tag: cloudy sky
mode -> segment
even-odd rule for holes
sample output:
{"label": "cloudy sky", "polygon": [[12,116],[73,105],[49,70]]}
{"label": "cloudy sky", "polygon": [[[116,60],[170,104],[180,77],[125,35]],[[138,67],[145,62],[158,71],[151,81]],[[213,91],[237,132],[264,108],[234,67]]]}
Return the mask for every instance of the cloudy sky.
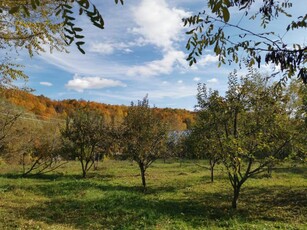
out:
{"label": "cloudy sky", "polygon": [[[105,22],[105,29],[100,31],[91,25],[86,17],[79,19],[78,24],[85,29],[82,33],[86,36],[85,55],[81,54],[74,46],[69,48],[70,53],[44,53],[31,59],[25,57],[22,62],[26,65],[26,73],[30,76],[27,86],[36,89],[35,94],[42,94],[56,100],[71,98],[88,100],[111,104],[122,104],[129,105],[131,101],[141,99],[148,93],[150,102],[158,107],[184,108],[192,110],[196,104],[197,82],[206,83],[208,87],[224,92],[227,86],[227,76],[233,69],[239,67],[234,65],[217,67],[217,58],[211,50],[206,50],[202,58],[193,67],[189,67],[185,59],[188,53],[185,48],[187,38],[181,19],[205,9],[205,0],[126,0],[124,6],[114,4],[112,0],[104,1],[92,0],[103,15]],[[231,21],[250,28],[254,25],[249,22],[240,21],[243,12],[234,12],[231,16]],[[284,29],[286,24],[274,24],[274,30],[278,29],[283,37],[291,42],[294,37],[298,41],[298,36],[289,33],[284,36]],[[292,9],[294,15],[303,15],[306,11],[306,5]],[[306,37],[303,30],[299,37],[299,42],[306,44]],[[263,66],[262,71],[269,71],[268,67]]]}

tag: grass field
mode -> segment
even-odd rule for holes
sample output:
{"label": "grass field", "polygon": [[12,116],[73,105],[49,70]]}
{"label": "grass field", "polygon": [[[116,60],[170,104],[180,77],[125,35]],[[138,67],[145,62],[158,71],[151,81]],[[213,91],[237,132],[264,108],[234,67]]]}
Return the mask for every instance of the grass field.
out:
{"label": "grass field", "polygon": [[1,165],[0,188],[0,229],[307,229],[307,167],[299,166],[289,169],[282,167],[274,170],[271,178],[259,177],[248,180],[243,186],[238,208],[235,212],[230,208],[231,204],[232,190],[223,168],[219,166],[216,171],[215,182],[210,184],[210,171],[202,168],[191,161],[182,163],[174,162],[170,163],[156,162],[148,170],[147,174],[148,190],[144,195],[140,186],[141,181],[137,165],[130,162],[106,160],[100,166],[99,170],[95,172],[90,172],[88,179],[80,179],[81,169],[78,162],[72,162],[57,171],[47,175],[22,178],[11,165]]}

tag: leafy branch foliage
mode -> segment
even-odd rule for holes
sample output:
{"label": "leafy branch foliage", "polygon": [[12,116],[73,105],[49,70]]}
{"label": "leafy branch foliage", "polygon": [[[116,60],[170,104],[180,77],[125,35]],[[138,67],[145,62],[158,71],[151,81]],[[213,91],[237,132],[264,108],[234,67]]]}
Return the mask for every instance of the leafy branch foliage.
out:
{"label": "leafy branch foliage", "polygon": [[167,132],[167,127],[166,123],[161,120],[158,115],[154,110],[150,108],[147,96],[142,100],[137,102],[137,104],[131,103],[131,105],[128,109],[127,115],[124,120],[123,125],[122,131],[121,140],[123,151],[123,156],[136,162],[140,168],[143,188],[146,189],[146,182],[145,173],[146,171],[154,161],[160,157],[162,157],[166,150]]}
{"label": "leafy branch foliage", "polygon": [[[5,55],[0,58],[0,72],[1,76],[0,83],[3,85],[7,85],[17,78],[27,79],[27,77],[21,69],[22,65],[18,65],[11,60],[11,51],[17,52],[21,49],[26,49],[31,57],[35,53],[44,52],[47,46],[51,51],[54,49],[61,51],[66,51],[65,47],[74,43],[82,54],[86,53],[82,47],[85,43],[82,33],[83,29],[76,25],[76,19],[84,14],[97,29],[104,29],[104,22],[101,14],[94,4],[87,0],[58,0],[54,1],[50,0],[5,0],[0,2],[0,49],[5,49]],[[115,0],[116,4],[123,4],[123,0]]]}
{"label": "leafy branch foliage", "polygon": [[[14,132],[14,127],[19,117],[21,116],[22,112],[17,110],[15,106],[11,105],[7,100],[0,96],[0,155],[4,152],[8,145],[11,140],[12,140],[11,137],[15,135]],[[2,94],[1,90],[0,93]]]}
{"label": "leafy branch foliage", "polygon": [[[88,0],[56,0],[53,4],[57,5],[52,13],[51,11],[50,17],[53,13],[56,16],[60,16],[63,20],[62,25],[63,25],[65,41],[67,45],[71,45],[75,40],[75,43],[80,52],[84,54],[86,52],[80,47],[86,43],[82,39],[85,37],[81,33],[83,29],[75,25],[76,18],[74,15],[74,3],[76,3],[78,11],[80,16],[84,14],[87,16],[94,26],[100,29],[104,29],[104,21],[101,14],[94,4],[93,4]],[[22,11],[25,17],[31,17],[31,12],[36,11],[41,5],[41,0],[26,0],[21,4],[15,5],[8,9],[8,12],[13,15],[21,11]],[[125,2],[122,0],[115,0],[116,4],[120,3],[122,4]],[[0,7],[0,13],[3,13],[3,11]]]}
{"label": "leafy branch foliage", "polygon": [[[64,30],[65,41],[67,45],[71,45],[74,41],[77,47],[81,53],[85,54],[85,51],[80,47],[86,43],[83,41],[84,35],[81,34],[83,28],[77,27],[74,23],[76,19],[74,15],[73,8],[73,2],[77,3],[77,5],[79,12],[79,16],[85,14],[90,20],[94,26],[100,29],[104,29],[104,21],[100,13],[94,4],[87,0],[66,0],[61,2],[56,8],[55,16],[61,15],[63,20]],[[118,4],[118,0],[115,0],[115,3]],[[123,4],[123,0],[121,0],[120,3]]]}
{"label": "leafy branch foliage", "polygon": [[33,126],[27,130],[28,134],[30,137],[28,141],[24,143],[23,148],[27,150],[23,154],[24,158],[26,154],[29,159],[30,163],[30,167],[26,169],[25,162],[23,162],[24,166],[23,175],[34,174],[42,174],[53,171],[57,169],[67,163],[67,161],[63,161],[62,145],[60,136],[59,127],[53,124],[46,123],[38,127]]}
{"label": "leafy branch foliage", "polygon": [[[266,170],[280,160],[286,158],[290,151],[285,151],[292,141],[292,134],[289,128],[290,122],[285,105],[285,100],[281,91],[276,90],[275,85],[270,85],[258,72],[249,67],[249,75],[239,81],[236,73],[231,74],[229,78],[229,86],[225,97],[220,96],[217,91],[207,91],[206,85],[199,85],[198,92],[198,105],[200,110],[196,121],[195,128],[191,131],[198,139],[203,146],[202,151],[210,160],[219,159],[227,170],[229,180],[234,190],[232,207],[236,209],[241,187],[248,178]],[[196,135],[201,132],[204,135]]]}
{"label": "leafy branch foliage", "polygon": [[104,117],[99,111],[95,110],[90,110],[89,107],[84,107],[78,109],[70,114],[67,118],[65,129],[62,130],[62,135],[64,142],[64,148],[69,154],[68,158],[73,159],[77,159],[80,161],[82,169],[83,177],[86,177],[87,172],[89,171],[94,164],[96,159],[104,155],[108,150],[111,144],[110,135],[110,124],[106,122]]}
{"label": "leafy branch foliage", "polygon": [[214,180],[214,169],[215,165],[221,162],[223,151],[221,147],[219,142],[213,142],[212,139],[216,139],[220,138],[221,132],[224,128],[223,126],[225,118],[220,114],[221,110],[227,111],[226,103],[225,103],[223,98],[219,95],[218,91],[215,91],[207,90],[206,85],[202,84],[198,84],[198,92],[197,96],[198,104],[196,108],[198,109],[195,125],[191,128],[191,133],[188,137],[187,143],[189,147],[189,151],[196,157],[202,159],[207,159],[209,162],[211,174],[211,182],[215,181]]}
{"label": "leafy branch foliage", "polygon": [[[296,74],[305,83],[307,83],[307,70],[305,65],[307,60],[307,49],[305,45],[295,44],[292,47],[283,41],[283,37],[272,31],[265,30],[268,24],[274,19],[278,18],[281,14],[291,18],[292,16],[286,12],[286,9],[292,7],[292,3],[285,1],[281,3],[275,0],[264,0],[257,13],[250,15],[249,10],[254,4],[256,0],[208,0],[209,12],[204,11],[192,16],[183,19],[184,25],[190,27],[189,31],[185,32],[190,36],[185,47],[191,52],[187,58],[191,66],[197,62],[197,58],[203,55],[203,51],[209,48],[213,48],[214,53],[219,57],[219,65],[229,63],[237,63],[241,61],[242,53],[245,53],[250,67],[257,63],[259,68],[263,59],[267,64],[272,63],[276,66],[279,66],[284,75],[283,81],[289,79]],[[260,25],[263,29],[263,32],[255,32],[240,25],[241,20],[248,16],[248,20],[257,20],[260,16]],[[285,27],[285,32],[307,27],[307,14],[298,17],[297,21],[293,21]],[[231,22],[231,9],[237,8],[244,13],[240,22],[235,24]],[[230,28],[230,31],[238,31],[239,35],[234,35],[226,30]]]}

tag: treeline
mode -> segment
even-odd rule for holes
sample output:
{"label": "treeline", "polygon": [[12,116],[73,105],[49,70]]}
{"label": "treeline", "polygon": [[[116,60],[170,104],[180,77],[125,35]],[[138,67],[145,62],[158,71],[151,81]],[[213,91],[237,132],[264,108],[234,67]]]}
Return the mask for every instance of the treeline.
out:
{"label": "treeline", "polygon": [[[25,109],[25,111],[33,113],[38,119],[47,120],[53,118],[61,119],[65,119],[68,114],[73,111],[79,108],[87,106],[91,109],[100,110],[104,115],[105,119],[111,120],[118,123],[122,122],[124,117],[127,115],[128,106],[122,105],[113,105],[84,100],[82,99],[77,100],[75,99],[68,99],[59,101],[50,99],[42,95],[38,96],[32,94],[26,91],[15,89],[2,89],[2,96],[10,102],[15,105],[21,107]],[[173,130],[184,130],[188,129],[190,125],[194,122],[195,116],[194,112],[183,109],[161,108],[152,108],[156,110],[160,117],[168,122]]]}

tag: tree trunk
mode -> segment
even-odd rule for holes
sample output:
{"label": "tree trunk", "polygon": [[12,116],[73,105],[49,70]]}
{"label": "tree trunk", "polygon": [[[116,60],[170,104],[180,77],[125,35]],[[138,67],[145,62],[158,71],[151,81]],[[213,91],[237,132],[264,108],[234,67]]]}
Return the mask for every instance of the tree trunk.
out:
{"label": "tree trunk", "polygon": [[241,185],[238,184],[234,186],[234,190],[232,204],[232,208],[235,209],[237,208],[238,201],[240,190]]}
{"label": "tree trunk", "polygon": [[94,171],[98,170],[99,156],[100,155],[96,153],[94,157]]}
{"label": "tree trunk", "polygon": [[86,171],[87,173],[86,166],[84,164],[83,159],[80,159],[80,161],[82,168],[82,177],[85,178],[86,176]]}
{"label": "tree trunk", "polygon": [[210,165],[211,179],[211,183],[215,182],[214,181],[214,170],[215,162],[212,160],[209,161]]}
{"label": "tree trunk", "polygon": [[214,166],[211,165],[210,167],[211,173],[211,181],[213,184],[214,180]]}
{"label": "tree trunk", "polygon": [[24,176],[28,175],[33,169],[34,171],[35,166],[39,163],[39,159],[35,161],[28,171],[24,172],[23,175]]}
{"label": "tree trunk", "polygon": [[145,171],[146,171],[143,164],[141,162],[139,165],[141,172],[141,176],[144,193],[146,190],[146,184]]}
{"label": "tree trunk", "polygon": [[22,160],[23,170],[23,174],[25,174],[25,153],[23,153],[22,156]]}
{"label": "tree trunk", "polygon": [[272,172],[273,166],[272,165],[268,165],[267,168],[267,176],[270,177],[272,176]]}

